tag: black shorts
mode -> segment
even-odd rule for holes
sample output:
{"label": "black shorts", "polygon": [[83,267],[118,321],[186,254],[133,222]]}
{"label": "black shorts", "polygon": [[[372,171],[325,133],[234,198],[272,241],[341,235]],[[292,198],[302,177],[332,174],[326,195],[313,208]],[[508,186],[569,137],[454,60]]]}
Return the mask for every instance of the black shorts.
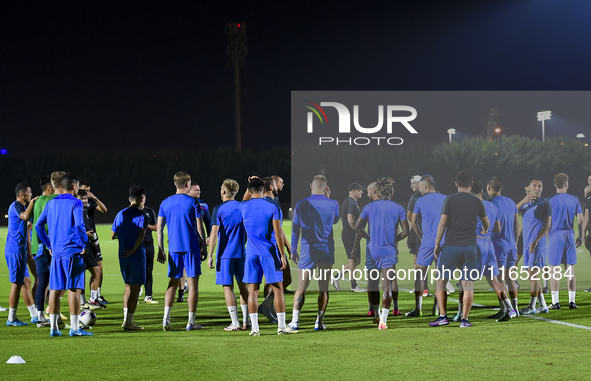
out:
{"label": "black shorts", "polygon": [[90,244],[88,248],[87,252],[83,257],[86,268],[87,269],[98,266],[97,256],[97,252],[95,247],[91,244]]}
{"label": "black shorts", "polygon": [[95,253],[97,261],[99,262],[103,260],[102,251],[101,253],[100,243],[99,245],[97,241],[97,245],[95,247]]}
{"label": "black shorts", "polygon": [[517,255],[522,256],[523,254],[523,233],[519,238],[517,244]]}
{"label": "black shorts", "polygon": [[346,254],[348,259],[353,259],[351,255],[352,252],[354,247],[355,242],[356,234],[353,230],[353,232],[347,231],[342,231],[341,237],[345,248]]}

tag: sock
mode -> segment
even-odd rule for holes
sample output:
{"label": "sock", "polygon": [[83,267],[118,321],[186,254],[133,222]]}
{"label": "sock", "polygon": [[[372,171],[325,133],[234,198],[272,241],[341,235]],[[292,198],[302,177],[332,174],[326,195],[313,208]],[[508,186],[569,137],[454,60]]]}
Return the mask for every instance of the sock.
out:
{"label": "sock", "polygon": [[133,321],[134,313],[126,313],[125,323],[128,327],[129,326],[133,325]]}
{"label": "sock", "polygon": [[558,304],[559,302],[559,291],[551,291],[552,303],[553,304]]}
{"label": "sock", "polygon": [[189,312],[188,323],[189,324],[193,325],[195,324],[195,320],[196,312]]}
{"label": "sock", "polygon": [[458,306],[458,315],[462,315],[463,307],[463,303],[460,302]]}
{"label": "sock", "polygon": [[164,307],[164,314],[163,321],[166,322],[170,322],[170,317],[171,307]]}
{"label": "sock", "polygon": [[513,308],[512,306],[509,298],[505,298],[507,299],[502,300],[501,304],[504,309],[505,314],[506,313],[510,312]]}
{"label": "sock", "polygon": [[389,313],[389,309],[383,308],[382,309],[382,313],[380,318],[381,322],[381,323],[386,324],[387,322],[388,315]]}
{"label": "sock", "polygon": [[541,308],[542,306],[543,308],[547,307],[545,300],[544,294],[542,293],[540,293],[539,297],[538,295],[538,300]]}
{"label": "sock", "polygon": [[417,302],[417,308],[420,312],[422,309],[422,303],[423,297],[421,296],[420,295],[417,299],[416,304]]}
{"label": "sock", "polygon": [[252,326],[252,331],[259,331],[258,317],[258,313],[250,313],[249,315]]}
{"label": "sock", "polygon": [[512,304],[515,311],[518,311],[518,298],[513,298],[512,300]]}
{"label": "sock", "polygon": [[70,315],[70,325],[72,330],[76,331],[80,329],[79,324],[79,315]]}
{"label": "sock", "polygon": [[318,323],[321,327],[323,324],[323,320],[325,312],[326,311],[318,311],[317,320],[316,318],[316,323]]}
{"label": "sock", "polygon": [[293,309],[292,314],[292,323],[297,323],[299,322],[300,310]]}
{"label": "sock", "polygon": [[355,280],[351,280],[351,288],[353,289],[357,287],[357,282]]}
{"label": "sock", "polygon": [[235,306],[228,306],[227,308],[231,318],[233,327],[234,326],[239,327],[240,325],[238,317],[237,307]]}
{"label": "sock", "polygon": [[9,315],[8,320],[11,321],[11,322],[16,320],[16,313],[17,309],[15,308],[9,308]]}
{"label": "sock", "polygon": [[369,311],[373,310],[373,306],[371,302],[368,302],[369,305],[368,308]]}
{"label": "sock", "polygon": [[397,299],[393,299],[393,310],[397,310],[399,309],[398,306],[398,299],[396,298]]}
{"label": "sock", "polygon": [[545,279],[543,281],[543,286],[544,288],[548,288],[548,281],[549,280]]}
{"label": "sock", "polygon": [[447,318],[447,314],[442,314],[440,313],[439,317],[442,318]]}
{"label": "sock", "polygon": [[374,314],[376,318],[379,318],[380,317],[379,306],[379,305],[377,306],[373,306]]}
{"label": "sock", "polygon": [[31,319],[32,318],[37,316],[37,311],[35,305],[33,304],[34,305],[27,306],[27,307],[29,311]]}
{"label": "sock", "polygon": [[576,291],[570,291],[568,292],[569,298],[569,303],[575,303],[575,301]]}
{"label": "sock", "polygon": [[44,315],[43,311],[37,311],[37,315],[38,321],[39,323],[47,321],[46,320],[46,319]]}
{"label": "sock", "polygon": [[128,324],[127,323],[127,320],[128,308],[123,308],[124,320],[124,325]]}
{"label": "sock", "polygon": [[286,313],[284,312],[282,313],[277,313],[278,327],[279,329],[283,329],[286,328]]}
{"label": "sock", "polygon": [[530,295],[530,302],[528,306],[530,308],[535,309],[536,303],[538,299],[538,297],[531,297]]}
{"label": "sock", "polygon": [[246,304],[241,304],[241,306],[243,317],[243,325],[245,325],[249,324],[249,318],[248,305]]}
{"label": "sock", "polygon": [[98,287],[97,292],[97,297],[101,297],[102,293],[101,295],[101,287]]}
{"label": "sock", "polygon": [[59,315],[57,314],[50,314],[50,321],[51,329],[54,330],[58,330],[58,319]]}
{"label": "sock", "polygon": [[509,310],[506,309],[504,304],[502,300],[499,298],[498,297],[499,302],[500,312],[503,313],[507,313]]}
{"label": "sock", "polygon": [[83,305],[87,302],[84,294],[81,294],[80,297],[80,304]]}
{"label": "sock", "polygon": [[98,298],[98,290],[91,290],[91,294],[90,301],[96,301]]}

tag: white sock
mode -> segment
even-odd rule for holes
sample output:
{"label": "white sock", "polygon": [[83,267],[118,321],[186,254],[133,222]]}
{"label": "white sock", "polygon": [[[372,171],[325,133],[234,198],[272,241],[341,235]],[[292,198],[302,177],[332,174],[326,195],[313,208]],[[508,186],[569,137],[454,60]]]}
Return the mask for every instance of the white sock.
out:
{"label": "white sock", "polygon": [[258,317],[258,313],[250,313],[249,315],[252,326],[252,330],[255,331],[259,331]]}
{"label": "white sock", "polygon": [[538,295],[538,299],[540,306],[541,307],[547,307],[545,300],[544,294],[542,293],[540,293],[539,297]]}
{"label": "white sock", "polygon": [[35,305],[33,304],[34,305],[27,306],[27,307],[29,311],[31,319],[32,318],[37,316],[37,311]]}
{"label": "white sock", "polygon": [[97,292],[97,293],[98,296],[96,297],[100,297],[101,295],[101,287],[98,287]]}
{"label": "white sock", "polygon": [[512,306],[509,298],[505,298],[501,303],[504,308],[505,313],[506,313],[510,312],[513,308]]}
{"label": "white sock", "polygon": [[316,323],[317,323],[322,326],[323,324],[323,320],[325,312],[326,311],[318,311],[317,320],[316,318]]}
{"label": "white sock", "polygon": [[58,330],[58,320],[59,314],[50,314],[50,325],[52,330]]}
{"label": "white sock", "polygon": [[558,304],[559,302],[559,291],[551,291],[552,303],[553,304]]}
{"label": "white sock", "polygon": [[301,311],[299,310],[293,309],[292,312],[292,323],[299,323],[299,318]]}
{"label": "white sock", "polygon": [[422,305],[423,297],[421,296],[419,296],[417,300],[418,305],[418,309],[419,311],[422,310]]}
{"label": "white sock", "polygon": [[575,303],[575,301],[576,291],[568,291],[569,297],[569,303]]}
{"label": "white sock", "polygon": [[278,328],[281,329],[282,329],[286,328],[286,313],[284,312],[282,313],[277,313],[278,324]]}
{"label": "white sock", "polygon": [[189,312],[188,323],[189,324],[193,325],[195,324],[195,320],[196,312]]}
{"label": "white sock", "polygon": [[128,308],[123,308],[124,320],[124,326],[127,322],[127,320]]}
{"label": "white sock", "polygon": [[164,314],[163,321],[168,322],[170,322],[170,319],[171,307],[166,307],[165,305],[164,310]]}
{"label": "white sock", "polygon": [[379,304],[378,306],[374,306],[374,314],[376,318],[379,318],[380,317],[379,308]]}
{"label": "white sock", "polygon": [[126,313],[125,323],[128,327],[129,326],[133,325],[133,321],[134,313]]}
{"label": "white sock", "polygon": [[80,304],[83,305],[87,302],[84,294],[81,294],[80,297]]}
{"label": "white sock", "polygon": [[16,320],[16,313],[17,309],[15,308],[9,308],[9,313],[8,320],[11,321],[11,322]]}
{"label": "white sock", "polygon": [[70,325],[72,330],[76,331],[80,329],[79,324],[79,315],[70,315]]}
{"label": "white sock", "polygon": [[238,317],[237,307],[235,306],[228,306],[227,308],[230,315],[232,321],[232,325],[235,326],[239,327],[240,325]]}
{"label": "white sock", "polygon": [[46,320],[46,319],[44,315],[43,311],[37,311],[37,315],[38,321],[39,323],[47,321]]}
{"label": "white sock", "polygon": [[528,306],[530,308],[535,309],[536,305],[536,303],[538,299],[537,297],[531,297],[530,295],[530,302]]}
{"label": "white sock", "polygon": [[543,287],[547,288],[548,286],[548,281],[547,279],[543,279]]}
{"label": "white sock", "polygon": [[91,294],[90,301],[96,301],[96,300],[98,297],[98,290],[91,290]]}
{"label": "white sock", "polygon": [[458,306],[458,315],[462,315],[463,308],[463,304],[461,301]]}
{"label": "white sock", "polygon": [[387,319],[389,314],[389,309],[383,308],[382,307],[382,311],[380,319],[383,324],[385,324],[387,323]]}
{"label": "white sock", "polygon": [[246,326],[249,322],[249,316],[248,305],[246,304],[241,304],[241,306],[243,317],[243,325]]}
{"label": "white sock", "polygon": [[512,304],[515,311],[516,311],[520,310],[518,308],[518,298],[513,298],[512,300]]}

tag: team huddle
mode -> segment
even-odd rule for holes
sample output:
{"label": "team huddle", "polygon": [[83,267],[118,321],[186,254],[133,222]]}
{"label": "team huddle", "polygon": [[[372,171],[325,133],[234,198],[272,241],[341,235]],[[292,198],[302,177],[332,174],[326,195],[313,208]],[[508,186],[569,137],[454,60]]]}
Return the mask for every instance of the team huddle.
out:
{"label": "team huddle", "polygon": [[[164,302],[163,331],[172,330],[171,312],[178,289],[178,301],[183,301],[186,291],[189,313],[186,331],[204,328],[195,321],[202,261],[216,271],[215,283],[222,286],[231,322],[226,331],[250,330],[251,337],[260,335],[259,312],[278,325],[277,334],[298,334],[301,312],[314,269],[325,276],[318,277],[318,310],[314,330],[326,330],[324,320],[329,298],[329,283],[340,291],[340,282],[360,264],[361,240],[366,239],[366,269],[377,276],[367,277],[367,291],[351,279],[351,292],[368,292],[369,312],[379,330],[386,330],[391,308],[394,316],[401,315],[398,305],[399,283],[391,276],[398,262],[398,242],[410,235],[407,244],[414,257],[415,309],[405,314],[408,318],[422,316],[423,298],[428,295],[428,269],[435,262],[440,275],[436,280],[434,311],[440,311],[430,326],[448,325],[450,320],[460,323],[460,327],[470,327],[469,316],[474,297],[473,282],[484,276],[499,297],[500,311],[492,317],[498,321],[510,320],[522,314],[548,313],[550,309],[560,309],[558,272],[563,264],[568,283],[569,308],[575,309],[575,281],[576,247],[580,246],[589,221],[588,204],[584,218],[577,198],[568,194],[568,175],[561,173],[553,178],[557,194],[547,199],[542,197],[543,184],[533,179],[526,188],[526,196],[517,204],[501,194],[503,186],[495,176],[483,184],[465,170],[456,175],[457,194],[446,196],[437,192],[433,175],[413,176],[410,186],[415,190],[407,209],[393,201],[394,179],[383,177],[365,187],[355,183],[349,185],[349,196],[341,205],[330,197],[331,191],[324,175],[315,176],[310,185],[311,195],[297,203],[293,215],[291,244],[282,228],[283,217],[277,195],[284,185],[280,177],[251,177],[241,202],[235,199],[239,189],[238,181],[226,178],[220,188],[221,203],[209,215],[209,207],[199,199],[199,190],[186,172],[175,173],[173,180],[177,192],[161,202],[157,216],[146,204],[146,191],[137,185],[129,189],[130,206],[120,211],[112,224],[111,238],[118,240],[120,269],[125,286],[123,301],[124,317],[122,327],[125,331],[140,331],[144,329],[133,321],[143,285],[146,293],[144,303],[158,303],[152,296],[154,249],[152,231],[157,233],[157,261],[168,264],[168,283]],[[80,321],[80,309],[103,309],[108,303],[102,295],[102,257],[94,220],[94,211],[106,212],[107,208],[90,190],[90,184],[69,173],[55,172],[39,181],[43,195],[33,198],[29,184],[19,183],[15,190],[17,199],[9,208],[9,224],[5,252],[11,285],[7,326],[29,325],[15,317],[20,293],[37,328],[50,327],[50,337],[61,336],[67,319],[60,311],[60,300],[67,290],[70,316],[69,336],[92,336]],[[518,283],[513,275],[517,265],[523,257],[522,269],[531,283],[530,302],[526,308],[518,309]],[[340,218],[343,224],[342,238],[348,259],[343,272],[331,269],[335,262],[334,226]],[[298,266],[298,287],[295,291],[291,323],[286,321],[285,290],[291,283],[290,260]],[[447,296],[452,278],[460,281],[460,300],[457,314],[449,320],[447,314]],[[553,304],[546,306],[541,279],[549,281]],[[239,319],[233,281],[239,288],[242,324]],[[357,203],[365,189],[370,201],[361,211]],[[86,269],[90,274],[90,299],[84,296]],[[259,305],[258,298],[263,276],[265,280],[263,292],[265,300]],[[573,224],[576,217],[580,236],[575,240]],[[29,268],[36,279],[31,285]]]}

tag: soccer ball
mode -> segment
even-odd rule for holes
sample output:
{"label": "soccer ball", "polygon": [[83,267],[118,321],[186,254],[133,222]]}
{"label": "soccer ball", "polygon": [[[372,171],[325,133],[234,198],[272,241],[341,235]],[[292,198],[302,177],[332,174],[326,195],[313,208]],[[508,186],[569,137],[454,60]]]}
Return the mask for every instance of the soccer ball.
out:
{"label": "soccer ball", "polygon": [[80,323],[84,325],[85,326],[92,326],[96,323],[97,317],[97,316],[93,311],[87,310],[85,310],[80,313],[79,318]]}

